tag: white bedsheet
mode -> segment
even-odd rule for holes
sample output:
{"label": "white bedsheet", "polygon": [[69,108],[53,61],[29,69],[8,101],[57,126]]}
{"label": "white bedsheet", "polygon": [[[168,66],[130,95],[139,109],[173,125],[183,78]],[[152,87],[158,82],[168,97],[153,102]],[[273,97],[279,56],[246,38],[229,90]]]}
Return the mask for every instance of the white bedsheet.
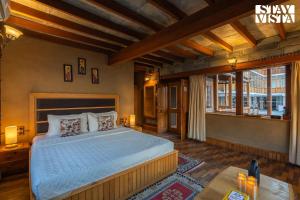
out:
{"label": "white bedsheet", "polygon": [[126,128],[118,128],[110,131],[89,133],[76,136],[64,137],[39,137],[35,138],[31,151],[31,165],[30,169],[32,190],[38,200],[55,199],[60,199],[67,196],[69,192],[80,187],[104,178],[133,166],[160,156],[170,152],[174,149],[174,144],[168,140],[134,131],[134,130]]}

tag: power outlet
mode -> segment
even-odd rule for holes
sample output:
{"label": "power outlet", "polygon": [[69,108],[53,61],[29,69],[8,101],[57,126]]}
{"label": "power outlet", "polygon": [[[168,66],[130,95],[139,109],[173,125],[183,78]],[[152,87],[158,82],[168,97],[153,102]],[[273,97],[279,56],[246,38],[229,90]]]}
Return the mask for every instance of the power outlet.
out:
{"label": "power outlet", "polygon": [[23,126],[17,126],[17,131],[18,135],[24,135],[25,133],[25,127]]}

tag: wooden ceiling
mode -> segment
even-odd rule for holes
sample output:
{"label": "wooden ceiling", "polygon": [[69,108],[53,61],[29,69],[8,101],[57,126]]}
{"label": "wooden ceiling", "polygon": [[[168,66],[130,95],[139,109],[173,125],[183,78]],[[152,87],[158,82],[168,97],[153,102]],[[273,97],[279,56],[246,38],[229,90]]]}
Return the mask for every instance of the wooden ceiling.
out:
{"label": "wooden ceiling", "polygon": [[[108,55],[109,64],[115,64],[133,60],[137,62],[156,66],[171,65],[175,62],[182,62],[186,59],[196,59],[201,56],[210,57],[217,51],[224,50],[230,53],[237,46],[247,44],[251,47],[255,47],[259,41],[270,36],[279,35],[283,41],[286,37],[286,32],[300,30],[300,19],[294,25],[267,25],[255,24],[253,13],[255,4],[261,4],[261,0],[157,0],[54,0],[10,0],[11,16],[5,23],[20,29],[27,35],[54,42],[98,52]],[[300,7],[299,2],[295,0],[286,1],[282,0],[265,0],[264,3],[283,3],[296,4],[296,9]]]}

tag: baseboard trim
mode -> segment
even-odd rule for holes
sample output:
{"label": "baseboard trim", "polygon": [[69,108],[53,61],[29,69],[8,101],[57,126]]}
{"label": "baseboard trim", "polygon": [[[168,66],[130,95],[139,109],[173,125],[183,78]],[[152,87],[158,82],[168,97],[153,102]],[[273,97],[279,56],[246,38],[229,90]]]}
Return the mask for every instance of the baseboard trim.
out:
{"label": "baseboard trim", "polygon": [[233,143],[226,141],[208,137],[206,139],[206,143],[222,147],[228,149],[245,153],[247,153],[259,156],[272,160],[274,160],[282,162],[288,162],[288,154],[269,150],[262,149],[245,145],[234,143]]}

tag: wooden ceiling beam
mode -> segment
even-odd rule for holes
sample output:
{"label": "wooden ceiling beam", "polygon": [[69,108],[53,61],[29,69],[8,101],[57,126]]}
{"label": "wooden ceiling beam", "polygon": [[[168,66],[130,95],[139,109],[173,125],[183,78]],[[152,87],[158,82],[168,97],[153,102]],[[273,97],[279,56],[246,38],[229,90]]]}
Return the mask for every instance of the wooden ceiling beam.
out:
{"label": "wooden ceiling beam", "polygon": [[230,24],[244,39],[248,41],[247,42],[253,47],[256,46],[257,42],[255,38],[253,36],[247,29],[244,25],[243,25],[237,20],[230,23]]}
{"label": "wooden ceiling beam", "polygon": [[213,56],[214,54],[213,50],[211,50],[211,49],[201,45],[195,41],[191,39],[187,40],[185,40],[181,42],[181,44],[187,47],[191,48],[196,51],[205,55],[209,56]]}
{"label": "wooden ceiling beam", "polygon": [[[83,36],[79,35],[59,29],[52,27],[44,25],[24,19],[19,17],[12,16],[4,23],[22,28],[23,29],[34,31],[50,35],[54,35],[63,38],[65,38],[84,43],[88,43],[97,46],[106,47],[104,48],[111,49],[116,50],[116,51],[121,49],[122,47],[101,41],[93,39]],[[108,52],[112,52],[113,51],[109,50]]]}
{"label": "wooden ceiling beam", "polygon": [[182,11],[167,0],[149,0],[148,2],[152,4],[154,6],[168,15],[174,18],[179,21],[180,20],[188,16],[187,15],[187,14]]}
{"label": "wooden ceiling beam", "polygon": [[141,63],[144,63],[156,66],[163,67],[163,64],[160,62],[155,61],[143,58],[138,58],[134,59],[134,60]]}
{"label": "wooden ceiling beam", "polygon": [[216,3],[215,0],[203,0],[210,6],[211,6],[215,4]]}
{"label": "wooden ceiling beam", "polygon": [[232,52],[233,51],[233,47],[226,42],[210,31],[207,32],[203,34],[202,35],[213,42],[218,45],[225,50],[229,52]]}
{"label": "wooden ceiling beam", "polygon": [[278,33],[281,39],[281,40],[285,40],[286,38],[286,32],[283,24],[281,23],[275,23],[274,26]]}
{"label": "wooden ceiling beam", "polygon": [[[110,57],[109,64],[114,64],[124,62],[158,50],[182,41],[189,38],[199,34],[204,33],[215,27],[221,26],[227,23],[240,17],[248,15],[254,11],[255,5],[262,3],[260,0],[228,0],[226,1],[222,1],[211,6],[205,8],[193,14],[162,30],[140,41],[133,44]],[[285,0],[265,0],[263,4],[280,3]]]}
{"label": "wooden ceiling beam", "polygon": [[172,46],[167,47],[164,49],[168,49],[166,50],[170,51],[178,56],[185,57],[185,58],[194,59],[194,60],[197,59],[198,56],[190,51],[188,50],[183,49],[178,47],[174,45]]}
{"label": "wooden ceiling beam", "polygon": [[174,61],[180,62],[184,62],[185,59],[184,58],[170,53],[160,50],[153,52],[153,54],[157,54],[156,55],[170,59]]}
{"label": "wooden ceiling beam", "polygon": [[152,55],[148,54],[149,55],[145,55],[141,58],[145,58],[147,59],[156,61],[167,64],[172,65],[174,62],[170,60],[166,59],[162,57]]}
{"label": "wooden ceiling beam", "polygon": [[128,40],[102,31],[78,24],[73,22],[50,14],[33,9],[24,5],[11,1],[10,4],[11,9],[18,12],[31,16],[47,21],[63,26],[68,28],[88,34],[101,38],[119,43],[127,46],[133,43],[133,41]]}
{"label": "wooden ceiling beam", "polygon": [[62,45],[64,45],[77,48],[79,49],[83,49],[87,50],[104,54],[108,56],[112,54],[113,52],[106,49],[98,48],[100,47],[93,46],[78,42],[73,41],[50,35],[46,34],[40,33],[26,29],[25,29],[18,27],[24,34],[29,36],[43,40],[50,42],[56,43]]}
{"label": "wooden ceiling beam", "polygon": [[136,67],[141,68],[139,67],[144,67],[145,70],[142,71],[146,71],[145,67],[146,68],[150,68],[154,69],[154,66],[150,64],[143,63],[139,62],[134,62],[135,67],[134,65],[135,69]]}
{"label": "wooden ceiling beam", "polygon": [[126,7],[121,4],[120,4],[113,0],[89,0],[87,1],[99,7],[122,17],[125,17],[126,19],[139,24],[143,26],[145,26],[155,31],[158,31],[164,28],[161,24],[156,23],[156,22],[151,20],[146,17],[145,17],[137,12]]}
{"label": "wooden ceiling beam", "polygon": [[141,32],[134,30],[122,25],[118,24],[94,14],[72,5],[59,0],[54,1],[52,0],[35,0],[46,5],[62,11],[71,15],[87,20],[99,25],[110,29],[136,38],[141,39],[145,38],[147,35]]}

